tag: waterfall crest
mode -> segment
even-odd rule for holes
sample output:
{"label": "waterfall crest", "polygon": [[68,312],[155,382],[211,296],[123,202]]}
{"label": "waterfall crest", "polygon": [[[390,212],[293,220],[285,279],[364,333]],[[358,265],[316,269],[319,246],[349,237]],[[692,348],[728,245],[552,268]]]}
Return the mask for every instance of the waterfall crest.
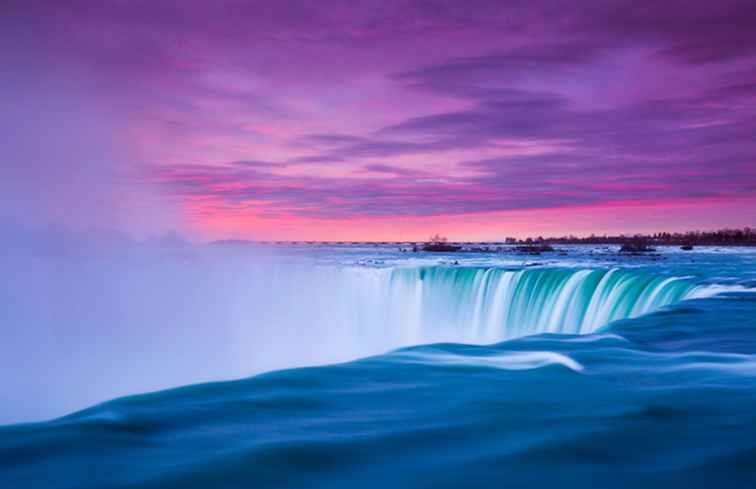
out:
{"label": "waterfall crest", "polygon": [[415,333],[417,342],[441,335],[476,342],[490,342],[539,333],[586,334],[616,320],[636,317],[687,298],[700,289],[687,278],[661,277],[627,269],[591,270],[557,269],[528,269],[515,271],[493,268],[463,267],[436,267],[394,269],[389,272],[387,309],[389,315]]}

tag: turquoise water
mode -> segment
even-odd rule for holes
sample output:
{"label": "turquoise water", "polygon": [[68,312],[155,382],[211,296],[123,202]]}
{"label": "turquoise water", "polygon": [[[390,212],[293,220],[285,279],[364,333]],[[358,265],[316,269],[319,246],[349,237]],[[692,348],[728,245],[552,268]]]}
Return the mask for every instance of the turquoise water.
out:
{"label": "turquoise water", "polygon": [[580,269],[542,268],[513,271],[494,267],[433,266],[392,270],[388,288],[406,293],[410,300],[394,298],[393,303],[401,302],[404,311],[414,312],[419,315],[425,328],[449,325],[450,329],[466,328],[470,340],[488,342],[541,333],[566,333],[575,334],[590,333],[612,321],[640,316],[684,299],[712,294],[705,286],[697,286],[688,278],[658,276],[653,274],[613,268],[607,269]]}
{"label": "turquoise water", "polygon": [[[354,335],[344,346],[360,341],[398,347],[346,363],[274,371],[235,381],[207,383],[116,399],[49,421],[0,427],[0,487],[63,488],[434,487],[754,487],[756,483],[756,293],[756,253],[739,250],[662,251],[661,257],[620,257],[608,251],[577,248],[563,256],[530,258],[513,255],[410,255],[391,249],[344,248],[287,251],[286,262],[295,278],[305,268],[317,269],[319,288],[308,288],[264,317],[269,321],[306,300],[306,314],[285,317],[328,336],[321,318],[330,316],[342,336]],[[290,285],[286,274],[269,285],[277,294]]]}

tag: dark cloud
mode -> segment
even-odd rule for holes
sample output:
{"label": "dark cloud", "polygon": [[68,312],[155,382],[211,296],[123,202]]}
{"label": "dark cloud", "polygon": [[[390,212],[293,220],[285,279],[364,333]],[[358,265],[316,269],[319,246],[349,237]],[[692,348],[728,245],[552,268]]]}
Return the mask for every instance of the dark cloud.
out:
{"label": "dark cloud", "polygon": [[426,175],[426,173],[421,171],[384,164],[373,164],[364,166],[364,170],[370,172],[384,174],[396,177],[416,177]]}

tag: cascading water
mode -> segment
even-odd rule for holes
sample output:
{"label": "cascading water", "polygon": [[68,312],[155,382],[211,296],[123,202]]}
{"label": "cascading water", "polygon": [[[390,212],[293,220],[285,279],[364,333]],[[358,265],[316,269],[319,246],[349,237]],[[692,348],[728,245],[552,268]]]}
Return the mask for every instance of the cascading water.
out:
{"label": "cascading water", "polygon": [[[593,332],[613,321],[636,317],[688,298],[712,295],[718,291],[694,283],[690,278],[664,276],[626,268],[604,269],[538,268],[512,270],[496,267],[431,266],[425,267],[371,268],[362,267],[342,268],[328,266],[306,273],[274,274],[265,287],[247,288],[239,303],[245,308],[254,303],[256,325],[265,325],[271,333],[264,339],[269,346],[278,339],[294,337],[305,345],[299,356],[305,355],[310,362],[330,362],[370,355],[405,346],[438,342],[457,342],[487,344],[523,336],[544,333],[584,334]],[[296,304],[277,300],[281,295],[288,297],[292,290],[302,291]],[[250,351],[250,347],[240,343],[242,351]],[[249,317],[250,313],[240,313],[239,317]]]}
{"label": "cascading water", "polygon": [[656,276],[626,269],[594,270],[552,269],[529,269],[514,271],[496,268],[456,267],[425,267],[421,268],[401,268],[388,271],[388,300],[385,305],[387,320],[400,323],[415,335],[414,341],[443,338],[480,343],[488,343],[521,336],[542,333],[557,333],[580,334],[589,333],[613,321],[636,317],[701,293],[703,289],[685,278]]}
{"label": "cascading water", "polygon": [[[248,256],[212,248],[199,255],[136,255],[123,262],[121,256],[62,266],[56,262],[39,268],[32,259],[13,269],[14,287],[6,288],[3,314],[10,323],[26,325],[22,335],[11,336],[11,346],[1,356],[8,365],[22,364],[29,356],[46,358],[60,367],[55,377],[41,364],[31,364],[22,380],[8,368],[5,383],[25,390],[20,399],[38,397],[41,416],[68,412],[106,398],[185,384],[240,377],[278,369],[337,363],[380,354],[402,347],[440,342],[489,344],[516,337],[546,332],[589,333],[614,320],[637,316],[684,299],[725,291],[729,285],[701,286],[686,278],[669,278],[671,270],[656,267],[607,269],[601,268],[538,267],[513,270],[497,264],[458,266],[447,265],[378,267],[344,265],[355,261],[353,256],[322,260]],[[57,406],[49,407],[42,401],[50,390],[65,392]],[[83,360],[70,363],[71,354]],[[30,412],[19,404],[18,411]]]}

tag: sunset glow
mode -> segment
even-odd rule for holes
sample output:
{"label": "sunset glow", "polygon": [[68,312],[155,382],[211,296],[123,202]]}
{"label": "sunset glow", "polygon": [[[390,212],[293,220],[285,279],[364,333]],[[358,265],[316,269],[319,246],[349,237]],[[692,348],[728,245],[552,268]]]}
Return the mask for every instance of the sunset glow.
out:
{"label": "sunset glow", "polygon": [[[36,127],[34,142],[15,137],[9,157],[32,159],[26,169],[47,175],[32,185],[48,196],[32,204],[32,215],[55,221],[62,198],[75,211],[68,223],[121,229],[141,236],[174,230],[195,238],[310,239],[420,239],[438,231],[460,239],[494,239],[538,233],[645,232],[749,225],[756,219],[756,42],[753,9],[734,1],[731,9],[671,1],[652,8],[631,2],[601,2],[555,13],[548,1],[509,6],[486,1],[458,3],[378,2],[366,8],[350,2],[329,2],[328,8],[306,2],[223,2],[223,6],[201,2],[39,3],[37,9],[20,2],[6,11],[4,66],[13,68],[2,84],[17,122],[10,132],[24,135]],[[59,158],[75,147],[78,155]]]}

